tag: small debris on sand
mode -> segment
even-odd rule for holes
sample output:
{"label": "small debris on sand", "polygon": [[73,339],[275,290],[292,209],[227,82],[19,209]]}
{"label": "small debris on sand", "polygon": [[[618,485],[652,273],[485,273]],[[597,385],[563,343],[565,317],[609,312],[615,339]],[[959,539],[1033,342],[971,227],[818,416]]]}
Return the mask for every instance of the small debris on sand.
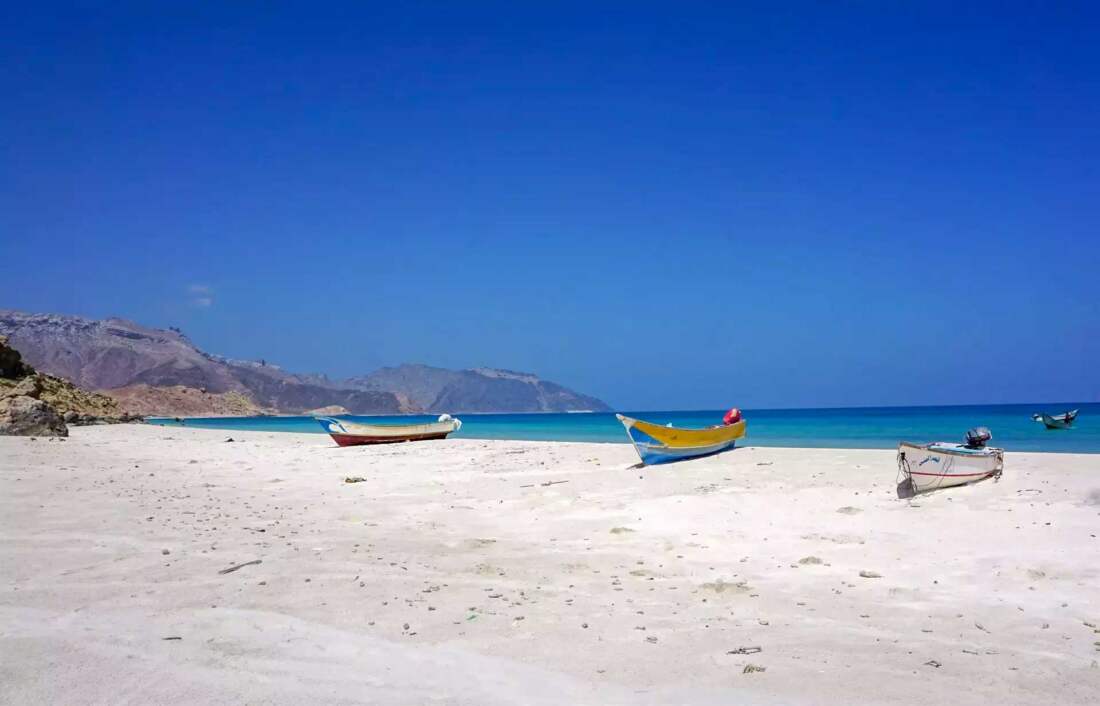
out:
{"label": "small debris on sand", "polygon": [[366,478],[356,476],[345,477],[344,482],[348,484],[364,482],[366,481]]}
{"label": "small debris on sand", "polygon": [[734,583],[727,582],[722,579],[718,579],[717,581],[700,584],[700,588],[718,593],[723,593],[727,591],[741,593],[746,593],[752,590],[745,580]]}
{"label": "small debris on sand", "polygon": [[815,556],[807,556],[800,559],[798,563],[802,565],[818,565],[823,563],[821,559]]}
{"label": "small debris on sand", "polygon": [[863,578],[874,579],[883,577],[879,573],[872,571],[864,570],[859,571],[859,576]]}
{"label": "small debris on sand", "polygon": [[258,559],[240,564],[235,565],[219,571],[218,574],[227,574],[236,571],[241,568],[252,565],[257,565],[262,563],[262,560]]}
{"label": "small debris on sand", "polygon": [[762,652],[762,648],[758,646],[750,646],[748,647],[740,647],[733,650],[728,651],[727,654],[743,654],[741,655],[753,654]]}
{"label": "small debris on sand", "polygon": [[861,513],[862,509],[851,506],[844,506],[837,509],[836,512],[840,514],[852,515]]}
{"label": "small debris on sand", "polygon": [[766,667],[750,663],[745,666],[743,670],[743,674],[748,674],[758,672],[766,672]]}

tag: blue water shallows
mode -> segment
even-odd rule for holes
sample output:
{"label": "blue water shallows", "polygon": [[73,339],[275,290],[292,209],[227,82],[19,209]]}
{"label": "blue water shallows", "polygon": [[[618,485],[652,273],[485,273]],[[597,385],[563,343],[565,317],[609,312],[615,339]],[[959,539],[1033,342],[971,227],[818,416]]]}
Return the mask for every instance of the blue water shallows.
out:
{"label": "blue water shallows", "polygon": [[[739,445],[758,446],[846,448],[894,448],[899,441],[962,441],[967,428],[986,425],[993,431],[993,445],[1017,451],[1100,453],[1100,404],[1070,403],[926,407],[893,407],[779,410],[746,410],[747,434]],[[464,427],[452,437],[491,439],[573,441],[628,443],[625,430],[612,413],[575,414],[460,414]],[[324,433],[318,423],[309,416],[189,418],[181,422],[187,426],[217,429]],[[686,427],[703,427],[720,423],[724,410],[698,411],[636,411],[623,414],[657,423]],[[1072,430],[1050,430],[1030,419],[1032,413],[1042,411],[1057,413],[1078,407],[1080,415]],[[347,416],[341,417],[367,423],[392,424],[434,420],[436,416]],[[167,418],[150,418],[152,424],[177,425],[181,423]]]}

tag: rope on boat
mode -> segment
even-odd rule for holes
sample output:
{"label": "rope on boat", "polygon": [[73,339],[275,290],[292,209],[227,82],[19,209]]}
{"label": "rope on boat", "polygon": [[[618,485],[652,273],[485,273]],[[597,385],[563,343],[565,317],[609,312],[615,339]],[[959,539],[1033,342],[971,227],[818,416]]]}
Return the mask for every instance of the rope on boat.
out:
{"label": "rope on boat", "polygon": [[911,470],[908,460],[904,451],[900,450],[897,453],[897,460],[899,472],[895,479],[896,485],[900,487],[899,477],[903,477],[908,484],[911,496],[916,494],[916,489],[912,479]]}

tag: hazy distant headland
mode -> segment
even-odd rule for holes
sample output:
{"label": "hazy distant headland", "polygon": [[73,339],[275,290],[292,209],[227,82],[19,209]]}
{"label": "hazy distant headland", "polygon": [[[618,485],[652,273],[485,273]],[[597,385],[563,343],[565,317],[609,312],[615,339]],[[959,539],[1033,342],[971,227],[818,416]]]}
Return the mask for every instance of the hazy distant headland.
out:
{"label": "hazy distant headland", "polygon": [[180,330],[151,328],[123,319],[96,320],[73,316],[0,310],[0,331],[30,364],[42,371],[69,379],[81,387],[108,392],[128,410],[143,414],[216,414],[303,413],[322,408],[340,408],[354,414],[402,414],[448,412],[538,412],[605,411],[610,409],[602,400],[573,391],[532,374],[485,368],[453,370],[415,364],[384,368],[344,380],[332,380],[322,375],[292,373],[263,361],[234,360],[201,351]]}

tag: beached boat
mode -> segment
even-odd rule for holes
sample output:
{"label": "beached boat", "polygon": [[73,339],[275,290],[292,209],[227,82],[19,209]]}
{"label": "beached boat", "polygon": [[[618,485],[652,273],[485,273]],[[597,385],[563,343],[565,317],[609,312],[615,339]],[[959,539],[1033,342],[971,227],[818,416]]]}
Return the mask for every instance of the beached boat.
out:
{"label": "beached boat", "polygon": [[714,454],[734,447],[737,439],[744,437],[746,425],[742,419],[729,424],[703,429],[684,429],[658,425],[617,414],[617,418],[622,422],[630,439],[643,463],[649,465],[675,461]]}
{"label": "beached boat", "polygon": [[905,442],[899,444],[897,457],[899,470],[904,475],[903,486],[907,485],[911,493],[919,493],[937,489],[973,483],[991,477],[999,477],[1003,470],[1003,449],[984,446],[991,437],[987,429],[981,428],[967,433],[968,444],[959,444],[944,442],[935,442],[924,444]]}
{"label": "beached boat", "polygon": [[416,424],[394,425],[382,425],[364,424],[328,417],[314,417],[339,446],[347,446],[441,439],[461,428],[461,421],[445,414],[435,422]]}
{"label": "beached boat", "polygon": [[1059,415],[1050,415],[1043,413],[1038,413],[1031,416],[1033,420],[1042,422],[1048,429],[1069,429],[1078,416],[1078,410],[1072,410]]}

